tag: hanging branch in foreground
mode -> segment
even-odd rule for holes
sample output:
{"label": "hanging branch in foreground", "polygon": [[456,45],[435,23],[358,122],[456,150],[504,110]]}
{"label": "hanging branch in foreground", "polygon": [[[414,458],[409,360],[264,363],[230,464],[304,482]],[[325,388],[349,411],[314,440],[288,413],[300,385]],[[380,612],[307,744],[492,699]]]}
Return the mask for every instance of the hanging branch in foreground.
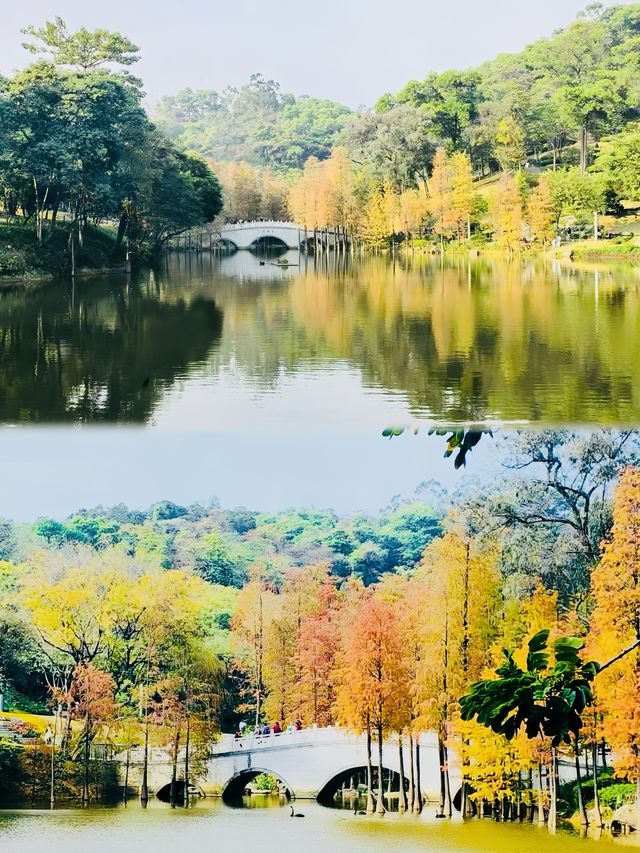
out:
{"label": "hanging branch in foreground", "polygon": [[577,738],[583,725],[582,714],[594,701],[592,682],[598,674],[640,647],[640,639],[605,663],[583,662],[579,654],[585,645],[581,639],[573,637],[560,637],[553,642],[553,666],[550,666],[550,654],[547,648],[550,630],[542,630],[529,640],[526,669],[519,668],[511,652],[504,650],[505,662],[495,671],[498,678],[481,680],[473,684],[468,692],[460,701],[462,719],[467,721],[476,718],[477,722],[511,741],[523,726],[529,739],[539,736],[550,737],[552,747],[571,742],[571,735]]}
{"label": "hanging branch in foreground", "polygon": [[[431,427],[428,431],[428,435],[448,436],[444,458],[450,458],[454,452],[458,451],[454,460],[454,466],[456,470],[466,466],[466,457],[480,441],[485,434],[493,437],[493,431],[488,428],[473,427],[469,428],[450,427]],[[390,439],[402,435],[405,431],[405,427],[388,427],[383,430],[382,436]],[[420,431],[417,427],[412,431],[416,434]]]}

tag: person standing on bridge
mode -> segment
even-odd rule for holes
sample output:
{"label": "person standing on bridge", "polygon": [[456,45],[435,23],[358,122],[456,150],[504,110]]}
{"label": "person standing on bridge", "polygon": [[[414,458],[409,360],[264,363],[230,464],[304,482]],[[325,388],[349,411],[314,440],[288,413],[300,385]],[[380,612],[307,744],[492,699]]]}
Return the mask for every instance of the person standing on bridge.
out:
{"label": "person standing on bridge", "polygon": [[279,721],[276,721],[273,726],[272,729],[274,735],[278,735],[278,734],[282,733],[282,729],[280,725]]}

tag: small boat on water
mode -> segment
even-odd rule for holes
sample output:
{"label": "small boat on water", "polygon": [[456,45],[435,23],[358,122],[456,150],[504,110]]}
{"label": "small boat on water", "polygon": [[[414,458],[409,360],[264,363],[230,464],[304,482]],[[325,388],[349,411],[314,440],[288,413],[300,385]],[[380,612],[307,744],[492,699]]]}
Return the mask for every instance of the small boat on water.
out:
{"label": "small boat on water", "polygon": [[290,263],[288,260],[284,259],[283,260],[279,260],[275,262],[271,262],[274,266],[286,268],[289,267],[297,267],[300,265],[298,264]]}

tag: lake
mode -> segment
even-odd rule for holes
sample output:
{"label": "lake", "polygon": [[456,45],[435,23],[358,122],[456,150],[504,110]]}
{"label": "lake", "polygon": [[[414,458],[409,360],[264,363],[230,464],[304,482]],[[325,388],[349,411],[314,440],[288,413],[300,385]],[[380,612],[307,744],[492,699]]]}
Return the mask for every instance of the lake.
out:
{"label": "lake", "polygon": [[298,801],[295,809],[305,814],[305,819],[291,819],[287,808],[232,809],[215,799],[198,802],[188,813],[153,802],[145,812],[135,803],[126,808],[93,808],[82,810],[0,812],[0,849],[5,853],[112,853],[117,850],[126,853],[175,853],[179,851],[223,851],[227,853],[300,853],[343,851],[347,853],[412,853],[418,850],[440,853],[569,853],[575,851],[607,853],[625,844],[625,839],[584,840],[565,832],[551,837],[543,827],[514,824],[496,824],[490,821],[439,821],[434,818],[435,806],[427,806],[422,816],[388,814],[383,817],[362,817],[309,802]]}
{"label": "lake", "polygon": [[132,280],[116,275],[0,292],[0,420],[4,422],[124,422],[193,429],[233,428],[258,416],[263,430],[290,430],[320,423],[377,430],[386,426],[424,421],[531,424],[635,424],[640,418],[640,268],[629,265],[576,265],[536,260],[450,259],[369,257],[334,261],[288,253],[289,267],[279,267],[246,251],[229,256],[170,254],[158,270],[142,273]]}

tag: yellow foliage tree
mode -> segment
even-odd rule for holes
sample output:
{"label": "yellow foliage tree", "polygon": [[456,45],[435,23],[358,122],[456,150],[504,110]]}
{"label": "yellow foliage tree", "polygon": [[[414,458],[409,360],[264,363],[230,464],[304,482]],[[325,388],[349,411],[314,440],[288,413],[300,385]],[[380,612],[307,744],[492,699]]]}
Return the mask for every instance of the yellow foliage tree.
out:
{"label": "yellow foliage tree", "polygon": [[435,234],[439,236],[442,247],[444,239],[452,236],[455,232],[451,195],[453,186],[453,179],[451,166],[448,155],[445,149],[441,147],[436,150],[434,157],[432,174],[428,184],[429,190],[429,206],[431,215],[433,219],[433,229]]}
{"label": "yellow foliage tree", "polygon": [[518,169],[521,165],[525,157],[524,144],[524,134],[522,129],[514,117],[508,116],[499,121],[496,134],[496,154],[501,167],[506,170],[511,170]]}
{"label": "yellow foliage tree", "polygon": [[536,242],[546,245],[555,236],[556,230],[557,214],[550,188],[548,177],[543,176],[529,197],[527,205],[527,220],[531,230],[531,235]]}
{"label": "yellow foliage tree", "polygon": [[450,195],[452,225],[459,241],[465,238],[470,238],[471,230],[471,217],[473,209],[475,195],[473,187],[473,171],[471,162],[467,154],[462,152],[457,152],[452,155],[450,160],[452,177],[451,182],[451,197]]}
{"label": "yellow foliage tree", "polygon": [[506,174],[499,183],[491,205],[491,215],[494,232],[494,238],[497,243],[507,248],[510,253],[519,248],[522,238],[522,197],[519,184],[515,177]]}
{"label": "yellow foliage tree", "polygon": [[292,186],[289,195],[289,208],[295,221],[310,230],[339,226],[348,230],[354,229],[359,216],[359,206],[356,198],[354,172],[345,149],[339,147],[334,149],[330,157],[323,162],[312,156],[306,163],[302,173]]}
{"label": "yellow foliage tree", "polygon": [[[592,590],[594,605],[590,628],[590,654],[602,662],[616,656],[625,649],[640,642],[640,469],[632,467],[625,470],[621,476],[615,493],[611,536],[604,547],[600,562],[592,572]],[[638,806],[640,810],[640,651],[637,647],[599,675],[596,681],[597,698],[604,713],[603,728],[604,734],[613,749],[617,771],[638,780]]]}
{"label": "yellow foliage tree", "polygon": [[[425,550],[418,574],[423,579],[427,601],[432,603],[423,628],[421,653],[416,682],[416,697],[420,713],[420,721],[425,729],[435,729],[438,735],[441,771],[441,810],[451,815],[451,797],[448,768],[448,744],[453,736],[459,713],[458,700],[469,685],[480,677],[485,667],[496,631],[496,620],[499,604],[498,590],[499,578],[497,568],[498,550],[493,537],[478,535],[469,530],[463,518],[451,515],[448,520],[447,531],[443,537],[435,540]],[[463,740],[458,744],[463,768],[468,764],[467,745]]]}

